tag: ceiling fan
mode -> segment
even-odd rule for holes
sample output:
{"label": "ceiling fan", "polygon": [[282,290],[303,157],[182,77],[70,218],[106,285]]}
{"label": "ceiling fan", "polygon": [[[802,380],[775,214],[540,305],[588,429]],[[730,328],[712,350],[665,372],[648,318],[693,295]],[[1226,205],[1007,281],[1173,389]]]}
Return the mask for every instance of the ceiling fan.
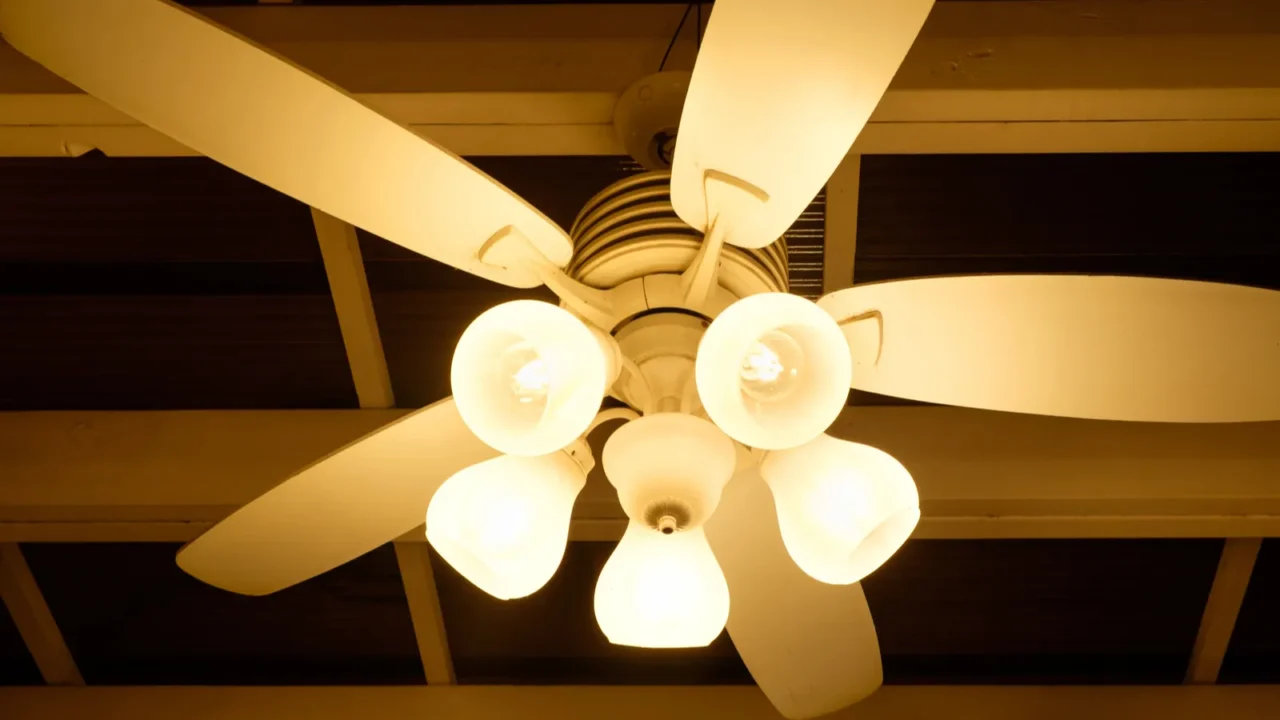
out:
{"label": "ceiling fan", "polygon": [[[422,408],[317,462],[224,520],[178,554],[181,567],[210,584],[245,594],[268,594],[335,567],[418,526],[425,510],[428,541],[465,577],[497,598],[528,596],[547,582],[563,557],[572,505],[595,461],[583,438],[601,422],[624,420],[603,449],[602,462],[631,523],[596,584],[595,615],[612,642],[665,648],[709,643],[726,627],[753,677],[781,713],[794,719],[822,715],[864,698],[883,680],[875,629],[859,584],[909,537],[921,513],[908,470],[883,451],[823,434],[844,406],[849,387],[900,397],[992,410],[1129,421],[1230,422],[1280,419],[1280,293],[1224,284],[1128,277],[1032,275],[929,278],[857,286],[811,302],[786,293],[786,260],[776,241],[820,189],[849,150],[925,21],[929,0],[718,0],[684,96],[671,172],[628,177],[590,201],[569,235],[527,203],[459,158],[285,59],[167,0],[0,0],[0,33],[15,48],[114,107],[233,169],[341,219],[456,268],[514,287],[549,286],[562,304],[515,300],[477,316],[456,347],[451,374],[454,397]],[[601,411],[606,394],[627,405]]]}

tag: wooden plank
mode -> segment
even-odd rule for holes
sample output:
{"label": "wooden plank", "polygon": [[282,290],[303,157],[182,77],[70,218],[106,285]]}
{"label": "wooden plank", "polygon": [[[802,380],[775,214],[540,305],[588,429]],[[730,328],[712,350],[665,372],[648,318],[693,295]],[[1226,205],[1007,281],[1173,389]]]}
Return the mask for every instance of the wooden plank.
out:
{"label": "wooden plank", "polygon": [[[1280,10],[1268,0],[1166,0],[1162,2],[1089,0],[1026,3],[940,2],[856,147],[858,153],[1280,151]],[[671,4],[477,7],[236,7],[203,9],[210,17],[260,42],[462,154],[621,154],[612,127],[612,108],[620,91],[655,68],[684,8]],[[0,43],[0,155],[76,155],[96,147],[111,155],[182,155],[191,151],[89,98]],[[678,43],[669,66],[686,70],[693,61],[692,44]]]}
{"label": "wooden plank", "polygon": [[[355,228],[349,224],[313,208],[312,214],[361,407],[367,410],[394,407],[393,392]],[[425,543],[395,542],[395,551],[426,679],[431,685],[454,684],[454,674],[446,637],[440,603],[430,565],[429,549]]]}
{"label": "wooden plank", "polygon": [[0,517],[9,521],[128,521],[195,522],[217,520],[284,480],[294,471],[402,416],[406,410],[304,410],[296,411],[29,412],[0,414],[0,494]]}
{"label": "wooden plank", "polygon": [[861,170],[861,155],[851,152],[842,162],[827,183],[824,250],[823,261],[823,294],[828,294],[851,286],[853,282],[853,270],[856,251],[856,242]]}
{"label": "wooden plank", "polygon": [[[678,5],[525,5],[497,7],[386,7],[202,8],[200,12],[355,93],[420,92],[617,92],[655,69],[684,10]],[[1052,0],[1034,3],[945,2],[937,5],[894,81],[892,90],[964,93],[1123,90],[1251,90],[1280,87],[1280,49],[1273,44],[1280,27],[1280,11],[1268,0],[1163,0],[1157,4],[1138,0]],[[0,94],[68,93],[73,88],[10,48],[0,47]],[[964,119],[983,119],[972,114],[1009,112],[999,101],[975,96]],[[1073,117],[1088,116],[1113,100],[1094,94],[1091,101],[1073,97]],[[687,70],[694,58],[692,43],[678,43],[667,66]],[[1176,102],[1155,103],[1149,98],[1127,110],[1144,114],[1171,112]],[[1220,101],[1200,104],[1206,118],[1241,109]],[[1018,102],[1025,112],[1038,114],[1027,97]],[[1039,97],[1040,105],[1059,96]]]}
{"label": "wooden plank", "polygon": [[[1241,120],[946,122],[869,123],[853,147],[854,154],[976,154],[1186,152],[1280,152],[1280,119],[1249,119]],[[609,124],[529,125],[411,125],[415,131],[429,137],[456,154],[467,156],[613,156],[626,154]],[[144,126],[52,125],[16,125],[0,123],[0,157],[76,157],[95,149],[113,157],[190,157],[198,153]]]}
{"label": "wooden plank", "polygon": [[[1136,512],[1110,514],[1082,512],[1055,515],[1054,502],[1044,504],[1037,515],[964,515],[942,516],[930,510],[922,519],[911,537],[918,539],[1105,539],[1280,537],[1280,515],[1273,511],[1255,515],[1196,513],[1169,515],[1143,514]],[[29,521],[0,519],[0,542],[188,542],[213,526],[214,521],[169,521],[145,519],[109,521],[84,520]],[[571,542],[615,542],[621,539],[628,523],[620,508],[603,509],[616,517],[573,517],[568,535]],[[425,543],[425,538],[419,530],[395,540],[405,543]]]}
{"label": "wooden plank", "polygon": [[874,123],[868,125],[854,145],[853,152],[864,154],[971,154],[1222,152],[1272,152],[1280,150],[1280,119],[1244,119],[1236,120],[1032,121]]}
{"label": "wooden plank", "polygon": [[[428,545],[423,542],[396,542],[394,546],[426,678],[429,685],[453,685],[456,681],[446,634],[440,602],[431,566]],[[425,535],[420,529],[417,534]]]}
{"label": "wooden plank", "polygon": [[396,405],[368,285],[356,230],[352,225],[313,208],[312,215],[360,406],[366,409],[390,408]]}
{"label": "wooden plank", "polygon": [[[312,720],[458,718],[473,720],[598,720],[648,720],[659,707],[665,720],[699,720],[722,717],[738,720],[775,720],[780,716],[755,687],[593,687],[429,686],[419,687],[173,687],[0,688],[0,707],[4,707],[6,720],[45,720],[49,718],[93,717],[102,720],[149,720],[182,716],[185,720],[307,718]],[[1166,720],[1272,720],[1280,714],[1280,686],[1069,687],[888,686],[861,703],[828,716],[832,720],[899,720],[905,718],[938,718],[942,720],[1051,720],[1159,718]]]}
{"label": "wooden plank", "polygon": [[[610,156],[625,154],[612,126],[603,124],[528,125],[524,124],[489,125],[414,125],[410,128],[444,146],[456,154],[468,156],[550,156],[583,155]],[[97,125],[17,125],[0,122],[0,157],[77,157],[95,149],[114,157],[192,157],[200,154],[154,130],[140,125],[111,126]]]}
{"label": "wooden plank", "polygon": [[[1280,423],[1200,425],[1114,423],[1029,416],[944,407],[867,407],[846,408],[830,432],[884,449],[902,461],[918,483],[923,515],[917,537],[1276,537],[1280,529]],[[403,411],[0,412],[0,537],[11,541],[71,539],[136,540],[185,539],[271,488],[295,470],[401,415]],[[574,539],[619,538],[623,513],[608,483],[588,483],[575,507]]]}
{"label": "wooden plank", "polygon": [[134,543],[141,542],[184,543],[194,539],[214,525],[214,521],[121,520],[113,521],[34,521],[0,520],[0,543],[82,543],[89,542]]}
{"label": "wooden plank", "polygon": [[1192,684],[1211,684],[1216,683],[1262,542],[1261,538],[1231,538],[1225,542],[1220,561],[1204,612],[1187,671],[1186,682]]}
{"label": "wooden plank", "polygon": [[17,543],[0,542],[0,595],[29,651],[48,685],[84,685],[84,681]]}

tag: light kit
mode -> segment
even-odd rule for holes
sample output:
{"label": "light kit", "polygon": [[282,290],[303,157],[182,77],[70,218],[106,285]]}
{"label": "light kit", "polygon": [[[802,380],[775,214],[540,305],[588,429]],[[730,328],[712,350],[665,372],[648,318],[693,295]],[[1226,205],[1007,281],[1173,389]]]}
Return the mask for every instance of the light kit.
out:
{"label": "light kit", "polygon": [[313,74],[191,10],[165,0],[0,0],[0,31],[8,44],[94,97],[186,146],[299,201],[439,262],[510,287],[549,287],[561,303],[520,300],[499,304],[476,317],[455,345],[450,377],[454,397],[423,407],[316,462],[226,518],[179,552],[178,564],[192,575],[226,590],[261,596],[314,577],[421,526],[440,558],[489,595],[509,600],[534,594],[553,577],[565,554],[574,504],[595,462],[586,436],[603,422],[623,420],[603,447],[602,466],[627,517],[627,529],[596,582],[593,611],[602,633],[613,643],[659,648],[706,646],[726,629],[755,680],[783,716],[800,719],[828,713],[869,696],[883,681],[874,624],[858,583],[897,552],[921,520],[919,494],[909,470],[883,450],[827,434],[853,390],[963,407],[1113,421],[1230,422],[1280,420],[1280,293],[1251,287],[1168,279],[1059,275],[983,275],[913,279],[844,287],[814,302],[789,293],[785,232],[845,158],[925,22],[933,0],[717,0],[691,73],[652,75],[621,95],[616,120],[622,143],[653,170],[606,187],[583,208],[570,232],[453,153]]}
{"label": "light kit", "polygon": [[[479,588],[500,599],[522,598],[540,589],[558,569],[565,550],[573,504],[585,483],[588,469],[568,452],[558,451],[549,455],[530,457],[505,455],[470,466],[448,478],[431,498],[426,517],[427,539],[441,556]],[[590,457],[583,443],[580,456]]]}

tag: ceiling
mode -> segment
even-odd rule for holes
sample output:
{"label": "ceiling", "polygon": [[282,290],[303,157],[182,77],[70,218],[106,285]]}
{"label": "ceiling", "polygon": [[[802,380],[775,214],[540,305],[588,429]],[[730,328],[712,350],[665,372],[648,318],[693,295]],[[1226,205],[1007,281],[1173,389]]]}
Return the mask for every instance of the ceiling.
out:
{"label": "ceiling", "polygon": [[[357,402],[309,211],[302,205],[204,159],[122,159],[91,154],[77,159],[0,159],[0,409],[354,408]],[[1280,156],[1264,154],[872,156],[863,158],[855,281],[973,272],[1114,272],[1231,281],[1279,289]],[[891,683],[1180,683],[1223,544],[1210,540],[916,540],[865,582]],[[92,684],[408,684],[425,682],[391,546],[266,599],[240,597],[204,586],[176,569],[170,544],[26,544],[22,548],[86,681]],[[592,621],[590,592],[611,543],[573,543],[552,584],[528,600],[500,603],[473,589],[437,559],[435,569],[456,676],[463,683],[724,684],[750,681],[727,636],[699,651],[645,651],[609,646]],[[414,408],[445,396],[451,347],[471,317],[494,303],[519,295],[362,234],[361,247],[398,405]],[[479,158],[474,161],[566,227],[587,197],[636,168],[623,157]],[[1265,543],[1222,673],[1222,681],[1280,682],[1280,630],[1269,611],[1280,598],[1280,544]],[[0,618],[0,684],[32,684],[41,680],[8,618]],[[797,260],[815,262],[823,232],[821,197],[796,232]]]}
{"label": "ceiling", "polygon": [[[309,208],[203,158],[110,158],[92,152],[79,158],[0,158],[0,411],[357,408],[357,398]],[[1189,154],[883,155],[862,158],[855,260],[846,277],[856,283],[963,273],[1020,272],[1116,273],[1224,281],[1280,289],[1280,153]],[[1182,682],[1224,542],[1211,538],[1168,540],[914,540],[865,582],[890,684],[1174,684]],[[388,544],[340,568],[271,596],[253,599],[215,590],[179,571],[171,543],[25,543],[23,553],[86,682],[92,685],[343,685],[420,684],[426,682],[394,550]],[[550,585],[530,598],[502,603],[479,592],[433,555],[433,567],[457,679],[470,684],[737,684],[751,681],[726,634],[704,650],[635,650],[608,644],[591,617],[592,585],[613,543],[573,542]],[[471,318],[497,302],[547,293],[498,287],[361,232],[360,246],[397,405],[416,408],[447,396],[451,350]],[[471,160],[567,228],[588,197],[638,168],[620,157],[480,157]],[[1227,683],[1280,683],[1280,540],[1264,541],[1219,679]],[[822,284],[825,197],[821,193],[787,236],[793,292],[816,296]],[[9,615],[0,604],[0,685],[37,685],[43,681]],[[299,4],[488,4],[445,0],[302,0]],[[253,5],[259,0],[187,0],[186,5]],[[900,403],[895,399],[854,392],[854,404]]]}
{"label": "ceiling", "polygon": [[[421,5],[425,6],[440,5],[502,5],[589,4],[623,4],[676,5],[685,4],[668,0],[267,0],[267,2],[280,2],[284,4],[328,6]],[[179,4],[192,7],[229,6],[244,6],[260,4],[263,0],[176,0]],[[1032,0],[975,0],[980,1],[1007,2],[1012,1],[1034,1]],[[713,0],[697,4],[713,5]],[[935,0],[943,2],[951,0]]]}

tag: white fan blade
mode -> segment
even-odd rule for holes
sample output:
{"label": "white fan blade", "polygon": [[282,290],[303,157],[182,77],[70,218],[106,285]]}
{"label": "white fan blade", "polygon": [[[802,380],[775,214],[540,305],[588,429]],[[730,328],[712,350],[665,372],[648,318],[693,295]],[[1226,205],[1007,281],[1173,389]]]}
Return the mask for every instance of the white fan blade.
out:
{"label": "white fan blade", "polygon": [[423,524],[431,496],[447,478],[462,469],[500,454],[477,439],[465,425],[450,398],[417,411],[358,440],[306,468],[217,524],[178,553],[177,562],[185,571],[211,585],[246,595],[265,595],[303,581],[349,561]]}
{"label": "white fan blade", "polygon": [[[911,47],[933,4],[931,0],[720,0],[714,6],[688,89],[678,133],[671,188],[672,205],[680,218],[698,230],[706,230],[711,219],[727,223],[726,242],[748,248],[763,247],[780,237],[818,193],[850,149]],[[747,192],[708,186],[707,173],[735,178]]]}
{"label": "white fan blade", "polygon": [[1227,422],[1280,420],[1280,292],[1228,284],[1135,277],[1051,275],[929,277],[856,286],[825,296],[818,303],[839,321],[861,315],[865,319],[843,325],[854,357],[852,388],[917,400],[985,409],[1093,419],[1164,422]]}
{"label": "white fan blade", "polygon": [[785,717],[798,720],[826,714],[868,697],[883,683],[878,642],[869,609],[860,585],[828,585],[813,579],[800,570],[787,553],[780,534],[772,495],[756,466],[748,472],[740,472],[725,488],[720,504],[706,527],[706,535],[729,583],[730,611],[727,629],[746,666],[768,699]]}
{"label": "white fan blade", "polygon": [[315,75],[193,12],[163,0],[0,0],[0,34],[19,51],[110,105],[216,161],[325,212],[424,255],[494,281],[522,288],[540,284],[530,272],[481,264],[476,254],[486,241],[508,225],[519,229],[555,264],[562,266],[571,258],[572,245],[564,231],[515,194],[448,151],[373,110]]}

